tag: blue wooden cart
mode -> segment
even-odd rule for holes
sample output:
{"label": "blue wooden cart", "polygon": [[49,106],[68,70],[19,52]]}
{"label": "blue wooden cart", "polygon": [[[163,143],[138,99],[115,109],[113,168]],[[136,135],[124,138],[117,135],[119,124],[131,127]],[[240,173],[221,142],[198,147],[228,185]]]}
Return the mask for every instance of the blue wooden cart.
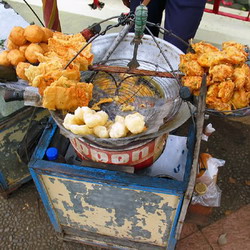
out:
{"label": "blue wooden cart", "polygon": [[45,159],[45,153],[55,133],[57,126],[51,118],[51,126],[47,126],[35,151],[29,165],[30,171],[53,226],[56,231],[62,236],[64,240],[70,240],[86,244],[118,249],[174,249],[177,239],[176,233],[177,225],[182,213],[184,197],[187,190],[190,179],[190,173],[193,161],[193,157],[195,142],[195,129],[192,125],[188,136],[188,152],[185,175],[183,181],[176,181],[172,179],[143,176],[121,172],[67,164],[49,161]]}
{"label": "blue wooden cart", "polygon": [[[44,118],[49,115],[48,111],[43,109],[35,109],[32,107],[25,107],[5,117],[0,120],[0,155],[1,159],[0,172],[0,195],[7,199],[9,194],[28,181],[32,180],[29,170],[27,165],[29,160],[25,161],[21,160],[21,154],[18,154],[18,150],[22,145],[22,143],[29,144],[27,138],[27,143],[25,143],[24,139],[31,124],[30,118],[32,117],[32,124],[41,122],[40,121]],[[41,134],[46,124],[45,121],[45,125],[40,127],[40,131],[37,130],[32,133],[35,137],[29,139],[35,141]],[[28,150],[32,150],[27,144]],[[31,155],[33,151],[27,153]],[[24,151],[24,158],[26,158],[26,155]],[[35,145],[31,148],[34,150]],[[38,129],[38,126],[35,127]]]}

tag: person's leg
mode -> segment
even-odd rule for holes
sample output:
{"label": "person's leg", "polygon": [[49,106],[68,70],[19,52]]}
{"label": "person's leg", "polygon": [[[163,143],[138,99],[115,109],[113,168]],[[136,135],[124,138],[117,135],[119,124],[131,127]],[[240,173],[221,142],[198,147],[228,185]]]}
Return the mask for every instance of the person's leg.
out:
{"label": "person's leg", "polygon": [[[162,19],[162,15],[165,8],[165,0],[151,0],[151,1],[148,5],[148,21],[154,23],[158,23],[160,24]],[[136,8],[142,1],[140,0],[131,0],[130,5],[130,9],[133,13],[134,12]],[[155,27],[150,27],[148,26],[154,36],[158,36],[159,32],[159,29]],[[146,34],[149,34],[147,33],[149,32],[145,31]]]}
{"label": "person's leg", "polygon": [[[194,37],[200,23],[203,13],[206,2],[206,0],[166,0],[165,12],[166,16],[165,21],[165,28],[177,35],[187,42],[190,39]],[[163,39],[173,44],[184,52],[186,52],[187,46],[183,43],[179,41],[171,36],[165,35]]]}

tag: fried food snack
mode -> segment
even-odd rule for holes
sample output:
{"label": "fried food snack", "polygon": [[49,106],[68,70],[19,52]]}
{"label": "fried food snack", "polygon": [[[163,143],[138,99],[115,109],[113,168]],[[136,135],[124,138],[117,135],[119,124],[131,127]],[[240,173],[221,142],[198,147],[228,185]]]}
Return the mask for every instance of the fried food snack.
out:
{"label": "fried food snack", "polygon": [[189,88],[191,92],[194,90],[199,90],[201,86],[202,78],[201,76],[184,76],[183,78],[182,76],[182,81],[183,85]]}
{"label": "fried food snack", "polygon": [[[86,42],[85,38],[79,33],[80,34],[70,35],[65,35],[59,32],[56,32],[53,36],[53,38],[50,38],[48,42],[48,47],[50,52],[52,52],[56,53],[58,57],[62,58],[67,62],[71,60],[79,50],[83,47]],[[92,64],[93,60],[93,55],[90,51],[91,49],[91,45],[88,45],[78,56],[73,62],[80,65],[80,70],[86,70],[88,69],[88,65]]]}
{"label": "fried food snack", "polygon": [[29,42],[27,43],[26,43],[23,45],[19,47],[19,50],[24,53],[25,53],[25,52],[27,48],[30,44]]}
{"label": "fried food snack", "polygon": [[9,39],[7,41],[7,46],[8,50],[17,49],[19,48],[19,46],[15,44]]}
{"label": "fried food snack", "polygon": [[9,59],[8,58],[8,51],[2,51],[0,54],[0,65],[7,66],[11,66],[11,63]]}
{"label": "fried food snack", "polygon": [[43,43],[48,43],[48,39],[52,37],[53,37],[53,33],[55,33],[53,31],[45,27],[41,27],[42,31],[43,29],[44,34],[42,40]]}
{"label": "fried food snack", "polygon": [[204,70],[200,64],[197,61],[198,55],[189,53],[185,55],[180,55],[180,60],[179,69],[187,76],[201,76],[204,74]]}
{"label": "fried food snack", "polygon": [[229,102],[233,95],[235,85],[233,81],[229,80],[222,82],[218,85],[219,90],[218,95],[219,98],[221,98],[222,102],[226,103]]}
{"label": "fried food snack", "polygon": [[21,27],[17,26],[16,26],[14,27],[13,27],[10,33],[9,38],[14,44],[20,46],[25,44],[26,43],[26,39],[24,33],[25,29]]}
{"label": "fried food snack", "polygon": [[47,53],[49,51],[48,44],[46,43],[40,43],[39,46],[43,49],[44,53]]}
{"label": "fried food snack", "polygon": [[31,65],[32,64],[24,62],[20,62],[17,64],[16,71],[17,76],[24,80],[28,80],[27,76],[25,74],[25,70],[29,68]]}
{"label": "fried food snack", "polygon": [[17,49],[16,49],[9,51],[9,52],[7,56],[8,59],[13,66],[15,66],[20,62],[25,62],[26,60],[25,55],[24,57],[24,53],[23,53]]}
{"label": "fried food snack", "polygon": [[[250,104],[250,68],[246,63],[247,57],[248,55],[245,50],[246,46],[233,41],[229,41],[222,44],[222,51],[210,44],[202,42],[194,44],[192,46],[195,52],[194,54],[188,53],[184,55],[180,55],[180,60],[179,69],[186,75],[182,77],[182,84],[188,87],[194,95],[198,95],[201,84],[201,77],[205,72],[207,75],[207,97],[206,102],[209,108],[216,109],[220,111],[231,111],[232,109],[236,109],[246,107]],[[197,63],[203,70],[199,70]]]}
{"label": "fried food snack", "polygon": [[61,76],[58,80],[55,81],[49,86],[44,90],[43,103],[43,107],[52,110],[62,110],[73,111],[82,106],[87,106],[92,97],[92,93],[93,85],[91,84],[69,80],[65,77]]}
{"label": "fried food snack", "polygon": [[42,28],[37,25],[30,25],[26,27],[24,31],[24,35],[25,39],[32,43],[38,43],[42,42],[43,39],[45,35],[44,36],[44,32]]}
{"label": "fried food snack", "polygon": [[26,48],[25,52],[25,56],[29,62],[35,64],[33,63],[38,63],[38,54],[43,54],[44,52],[42,48],[38,44],[32,43]]}
{"label": "fried food snack", "polygon": [[195,43],[191,45],[195,52],[195,53],[199,55],[200,54],[215,52],[218,52],[219,50],[219,49],[211,44],[204,42],[198,42],[200,43]]}
{"label": "fried food snack", "polygon": [[247,106],[249,102],[247,94],[245,90],[243,89],[245,88],[240,88],[240,89],[234,92],[232,99],[232,104],[235,109],[242,108],[246,107]]}
{"label": "fried food snack", "polygon": [[209,74],[211,75],[213,83],[214,82],[219,82],[224,81],[229,78],[231,78],[232,75],[234,71],[233,66],[229,64],[217,64],[219,65],[214,65],[214,66],[209,68]]}

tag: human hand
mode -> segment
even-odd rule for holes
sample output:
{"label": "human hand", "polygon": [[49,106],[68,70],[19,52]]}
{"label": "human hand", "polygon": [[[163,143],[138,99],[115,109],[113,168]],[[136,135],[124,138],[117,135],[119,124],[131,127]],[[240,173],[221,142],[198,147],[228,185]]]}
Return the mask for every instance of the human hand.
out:
{"label": "human hand", "polygon": [[130,8],[130,0],[122,0],[124,5],[129,8]]}

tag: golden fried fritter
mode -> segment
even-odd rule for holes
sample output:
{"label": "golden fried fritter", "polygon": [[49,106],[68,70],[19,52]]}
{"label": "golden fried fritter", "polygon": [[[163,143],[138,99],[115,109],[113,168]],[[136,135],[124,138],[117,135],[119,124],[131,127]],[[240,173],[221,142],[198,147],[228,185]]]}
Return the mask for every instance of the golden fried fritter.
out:
{"label": "golden fried fritter", "polygon": [[235,87],[238,89],[243,88],[245,85],[246,80],[247,82],[247,76],[248,78],[246,70],[241,66],[242,67],[237,67],[234,69],[233,76],[233,80],[235,84]]}
{"label": "golden fried fritter", "polygon": [[216,51],[218,52],[209,52],[201,54],[199,56],[197,60],[199,64],[203,67],[210,67],[214,65],[221,64],[226,62],[224,54],[220,51]]}
{"label": "golden fried fritter", "polygon": [[233,64],[241,64],[245,62],[246,62],[247,58],[247,53],[243,50],[239,50],[237,47],[233,46],[229,46],[224,48],[222,52],[225,58],[226,62]]}
{"label": "golden fried fritter", "polygon": [[200,54],[215,52],[219,51],[219,49],[212,45],[208,43],[202,42],[198,42],[200,43],[195,43],[191,45],[195,52],[195,53]]}
{"label": "golden fried fritter", "polygon": [[39,46],[43,49],[44,53],[47,53],[49,51],[48,46],[48,44],[46,43],[39,43]]}
{"label": "golden fried fritter", "polygon": [[10,52],[6,51],[2,51],[0,54],[0,65],[7,66],[11,66],[11,62],[10,61],[8,58],[8,53]]}
{"label": "golden fried fritter", "polygon": [[7,56],[8,59],[13,66],[15,66],[20,62],[25,62],[26,60],[25,55],[24,57],[24,53],[23,53],[17,49],[16,49],[9,51],[9,52]]}
{"label": "golden fried fritter", "polygon": [[42,48],[38,44],[32,43],[26,48],[25,52],[25,56],[30,63],[38,63],[38,54],[43,54],[44,52]]}
{"label": "golden fried fritter", "polygon": [[233,66],[229,64],[217,64],[219,65],[215,65],[211,67],[210,66],[209,73],[212,77],[212,81],[217,82],[225,81],[226,79],[231,78],[232,75],[234,71]]}
{"label": "golden fried fritter", "polygon": [[31,64],[29,63],[24,62],[20,62],[17,64],[16,71],[17,76],[21,78],[21,79],[28,80],[27,76],[25,74],[25,70],[31,66]]}
{"label": "golden fried fritter", "polygon": [[19,50],[23,53],[25,53],[25,51],[30,44],[31,43],[25,43],[25,44],[19,47]]}
{"label": "golden fried fritter", "polygon": [[244,87],[247,92],[250,92],[250,68],[247,64],[243,64],[242,67],[244,69],[246,76]]}
{"label": "golden fried fritter", "polygon": [[92,93],[93,85],[91,84],[80,82],[71,81],[64,77],[60,77],[57,81],[53,82],[50,86],[45,89],[43,99],[43,107],[52,110],[61,110],[74,111],[77,107],[87,106],[92,97]]}
{"label": "golden fried fritter", "polygon": [[234,83],[232,80],[226,80],[228,81],[221,82],[218,86],[219,90],[218,95],[219,98],[221,98],[222,102],[226,103],[229,102],[233,95],[234,91],[235,84]]}
{"label": "golden fried fritter", "polygon": [[246,46],[241,44],[234,41],[226,41],[228,42],[223,42],[222,44],[222,48],[223,50],[227,48],[228,47],[235,47],[236,49],[241,51],[245,49]]}
{"label": "golden fried fritter", "polygon": [[210,85],[208,88],[207,93],[207,97],[213,98],[217,98],[218,97],[219,89],[218,84],[212,84],[214,85]]}
{"label": "golden fried fritter", "polygon": [[14,49],[18,49],[19,47],[19,46],[15,44],[9,39],[7,41],[7,48],[10,50]]}
{"label": "golden fried fritter", "polygon": [[45,27],[41,27],[42,31],[43,29],[44,34],[42,40],[43,43],[48,43],[48,39],[52,37],[53,37],[53,33],[55,33],[53,31]]}
{"label": "golden fried fritter", "polygon": [[27,40],[32,43],[38,43],[42,42],[42,41],[44,37],[44,32],[42,28],[37,25],[30,25],[26,27],[24,31],[24,36],[26,39]]}
{"label": "golden fried fritter", "polygon": [[184,86],[188,87],[192,93],[195,90],[199,90],[201,86],[202,78],[201,76],[183,76],[181,80]]}
{"label": "golden fried fritter", "polygon": [[242,88],[240,88],[240,89],[234,92],[232,99],[232,104],[235,109],[246,107],[249,103],[248,97],[246,91]]}
{"label": "golden fried fritter", "polygon": [[206,102],[208,106],[208,108],[213,109],[220,111],[230,111],[232,110],[231,103],[229,102],[225,103],[221,101],[222,100],[218,98],[208,97],[206,98]]}
{"label": "golden fried fritter", "polygon": [[17,26],[13,27],[10,33],[9,38],[14,44],[19,46],[23,45],[27,42],[24,34],[25,29],[21,27]]}
{"label": "golden fried fritter", "polygon": [[[195,51],[195,54],[181,55],[179,68],[185,75],[182,79],[183,85],[189,87],[193,95],[198,95],[200,91],[202,71],[199,71],[197,65],[193,62],[197,61],[205,73],[208,73],[206,81],[208,88],[206,101],[209,108],[216,109],[222,111],[230,111],[234,109],[245,107],[249,104],[250,92],[250,67],[246,64],[247,56],[248,55],[245,50],[246,46],[233,41],[229,41],[222,44],[222,51],[210,44],[202,42],[191,45]],[[200,79],[195,76],[191,77],[191,75],[198,75],[200,72]]]}
{"label": "golden fried fritter", "polygon": [[198,55],[189,53],[187,54],[180,55],[180,62],[179,67],[180,71],[184,73],[187,76],[202,76],[204,72],[204,70],[197,61],[197,56]]}
{"label": "golden fried fritter", "polygon": [[[82,35],[81,34],[71,35],[63,35],[60,33],[56,32],[53,36],[54,37],[49,39],[48,44],[49,51],[54,52],[61,58],[68,62],[69,61],[73,58],[78,51],[82,49],[82,48],[86,42]],[[93,60],[93,55],[90,51],[91,49],[91,45],[89,45],[75,58],[74,63],[80,64],[80,70],[83,71],[88,69],[88,65],[92,64]]]}

